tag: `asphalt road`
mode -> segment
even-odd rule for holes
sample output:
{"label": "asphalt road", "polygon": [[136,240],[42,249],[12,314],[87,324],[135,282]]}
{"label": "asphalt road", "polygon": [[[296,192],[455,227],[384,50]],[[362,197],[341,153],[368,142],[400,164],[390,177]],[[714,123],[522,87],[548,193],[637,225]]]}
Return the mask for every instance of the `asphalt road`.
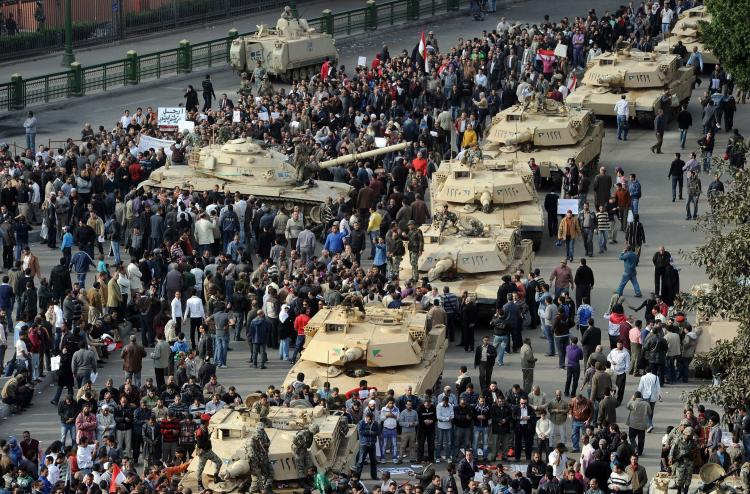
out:
{"label": "asphalt road", "polygon": [[[631,128],[628,142],[616,141],[612,122],[608,122],[601,163],[611,170],[620,165],[627,173],[635,172],[644,186],[640,208],[647,241],[643,248],[639,281],[646,295],[653,287],[653,273],[649,260],[660,244],[667,246],[681,268],[681,285],[684,289],[704,280],[704,273],[688,265],[682,254],[702,241],[701,234],[691,230],[694,224],[685,221],[684,202],[671,203],[667,172],[672,153],[678,150],[678,133],[673,126],[664,136],[664,155],[652,155],[648,149],[655,139],[650,129]],[[587,12],[592,2],[569,0],[552,3],[536,1],[510,4],[491,20],[476,22],[467,17],[447,19],[428,24],[419,24],[386,33],[380,31],[339,42],[343,63],[351,68],[360,54],[371,58],[385,41],[393,53],[403,48],[410,50],[418,41],[421,30],[434,30],[442,46],[448,46],[460,36],[472,36],[484,29],[492,29],[501,14],[511,20],[539,22],[546,13],[556,20],[565,15],[573,16]],[[138,106],[169,106],[182,101],[182,93],[186,84],[199,82],[201,74],[196,73],[187,77],[169,79],[108,94],[88,97],[38,109],[40,132],[38,142],[78,135],[83,121],[111,125],[121,114],[123,109]],[[269,384],[279,384],[288,370],[288,364],[272,359],[267,370],[249,370],[246,362],[249,352],[245,342],[232,344],[228,368],[218,371],[221,383],[236,385],[242,395],[265,387]],[[0,424],[0,437],[28,429],[46,445],[59,436],[57,415],[49,402],[53,388],[40,390],[32,409],[22,415],[11,417]],[[647,447],[642,462],[650,474],[657,472],[660,438],[666,427],[678,421],[682,407],[679,395],[695,383],[688,386],[667,386],[663,393],[665,401],[656,407],[655,432],[647,435]],[[616,259],[619,251],[612,250],[588,261],[596,276],[593,304],[600,327],[607,327],[601,316],[622,273],[622,263]],[[544,357],[545,341],[529,332],[539,359],[535,380],[549,396],[564,385],[564,377],[556,366],[557,359]],[[495,369],[493,376],[505,390],[522,379],[517,354],[507,357],[505,367]],[[535,262],[546,278],[564,253],[546,238]],[[445,361],[444,382],[452,382],[459,366],[471,360],[462,349],[451,347]],[[21,114],[0,117],[0,135],[9,140],[22,138]],[[211,71],[217,93],[236,91],[237,78],[229,69]],[[41,259],[44,271],[48,271],[59,256],[43,246],[33,246]],[[100,379],[112,377],[121,382],[123,373],[116,357],[105,366]],[[741,131],[746,130],[750,119],[744,106],[740,106],[734,121]],[[699,88],[690,105],[695,121],[699,114],[698,96],[704,88]],[[694,148],[700,129],[693,128],[687,138]],[[631,395],[637,384],[636,379],[628,378],[626,397]],[[723,149],[728,134],[722,133],[718,136],[717,149]],[[627,416],[623,407],[618,412],[618,423],[623,424]],[[608,1],[597,5],[597,10],[615,6],[615,2]],[[628,286],[624,294],[634,303],[632,288]],[[148,361],[144,376],[154,376]],[[576,262],[583,250],[580,242],[576,249]],[[477,339],[488,329],[480,328],[477,332]],[[704,174],[704,190],[710,180]],[[472,372],[473,380],[477,381],[477,372]]]}

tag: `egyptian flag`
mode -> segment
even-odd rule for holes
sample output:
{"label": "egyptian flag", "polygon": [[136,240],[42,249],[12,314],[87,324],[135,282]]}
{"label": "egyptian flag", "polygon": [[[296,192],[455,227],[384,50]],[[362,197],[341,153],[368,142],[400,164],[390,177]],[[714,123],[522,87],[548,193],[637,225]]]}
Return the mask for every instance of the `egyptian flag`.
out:
{"label": "egyptian flag", "polygon": [[538,49],[538,54],[541,56],[547,56],[551,57],[555,56],[554,50],[540,49]]}
{"label": "egyptian flag", "polygon": [[113,466],[112,474],[112,478],[110,482],[109,489],[109,493],[116,493],[118,486],[122,485],[126,479],[125,475],[116,463]]}
{"label": "egyptian flag", "polygon": [[422,32],[419,44],[418,51],[419,54],[422,58],[424,62],[424,68],[425,72],[429,72],[428,53],[424,32]]}
{"label": "egyptian flag", "polygon": [[575,89],[577,85],[577,77],[575,73],[574,72],[569,80],[568,86],[569,92],[573,92]]}

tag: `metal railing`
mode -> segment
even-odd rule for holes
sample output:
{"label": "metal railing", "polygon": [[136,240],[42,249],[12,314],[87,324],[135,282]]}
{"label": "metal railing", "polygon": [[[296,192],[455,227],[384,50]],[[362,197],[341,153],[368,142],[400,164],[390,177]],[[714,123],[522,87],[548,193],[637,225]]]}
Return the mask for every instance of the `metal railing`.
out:
{"label": "metal railing", "polygon": [[[80,96],[110,89],[189,72],[196,69],[223,66],[228,62],[231,42],[238,36],[235,31],[233,35],[204,42],[141,55],[130,52],[126,58],[87,67],[83,67],[76,63],[72,64],[70,70],[27,79],[15,77],[8,83],[0,84],[0,110],[17,110],[33,104],[43,103],[75,96]],[[385,3],[373,3],[363,8],[337,13],[323,12],[323,17],[308,19],[309,25],[319,31],[328,32],[335,37],[344,37],[385,26],[391,26],[443,14],[463,8],[469,0],[393,0]],[[239,34],[244,37],[254,32]],[[233,3],[240,0],[225,0]]]}
{"label": "metal railing", "polygon": [[[221,20],[280,8],[279,2],[272,0],[150,0],[146,2],[132,2],[125,0],[72,0],[73,46],[84,46],[112,42],[156,31],[162,32],[171,29]],[[64,0],[0,0],[0,61],[19,59],[34,55],[57,52],[63,50],[65,33]],[[300,3],[308,0],[295,0]],[[12,18],[10,24],[5,22]]]}

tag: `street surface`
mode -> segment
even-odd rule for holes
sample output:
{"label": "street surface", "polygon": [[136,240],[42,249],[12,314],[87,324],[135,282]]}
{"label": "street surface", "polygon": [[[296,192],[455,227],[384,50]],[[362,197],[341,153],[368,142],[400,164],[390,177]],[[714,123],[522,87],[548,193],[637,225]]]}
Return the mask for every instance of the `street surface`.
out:
{"label": "street surface", "polygon": [[[672,203],[667,171],[674,152],[678,150],[678,133],[673,123],[664,136],[663,155],[650,154],[649,147],[655,140],[651,129],[631,127],[628,142],[616,141],[614,121],[607,121],[601,162],[613,175],[615,166],[621,166],[627,174],[636,173],[643,186],[640,210],[647,241],[643,248],[638,278],[646,297],[653,288],[652,255],[662,243],[671,252],[680,268],[681,287],[684,291],[694,284],[705,281],[703,273],[688,264],[681,252],[690,250],[702,241],[701,235],[692,231],[694,223],[685,221],[684,202]],[[238,78],[229,68],[197,72],[185,77],[166,79],[79,100],[69,100],[34,109],[40,119],[38,142],[62,140],[69,136],[78,137],[84,121],[97,125],[113,125],[125,108],[133,110],[138,106],[173,106],[183,101],[182,94],[187,84],[197,85],[205,73],[211,73],[216,93],[226,92],[232,97],[238,86]],[[596,2],[575,0],[552,2],[530,1],[510,4],[485,21],[477,23],[467,16],[385,32],[377,31],[338,42],[342,63],[351,71],[358,56],[368,56],[368,62],[386,41],[393,56],[403,49],[411,50],[418,41],[420,31],[434,30],[441,47],[452,45],[458,37],[468,37],[494,27],[501,15],[512,21],[540,22],[547,13],[554,21],[564,16],[584,15],[593,5],[600,14],[607,7],[616,7],[616,1]],[[290,367],[273,354],[267,370],[249,370],[247,342],[232,342],[228,369],[219,369],[219,381],[226,385],[236,385],[240,395],[266,388],[268,384],[279,384]],[[40,389],[33,407],[24,414],[10,417],[0,424],[0,438],[28,429],[45,446],[60,436],[56,408],[49,404],[54,388]],[[622,274],[622,262],[616,259],[624,244],[610,245],[609,253],[588,260],[597,278],[592,299],[597,324],[606,335],[606,323],[601,317]],[[679,395],[690,386],[665,386],[663,393],[664,402],[656,405],[655,431],[647,436],[647,446],[642,462],[650,476],[658,471],[660,440],[665,428],[678,422],[682,406]],[[550,398],[564,383],[564,375],[557,367],[557,357],[544,357],[546,343],[537,332],[524,331],[530,337],[539,360],[534,380]],[[0,116],[0,140],[23,142],[23,111]],[[504,368],[496,367],[493,376],[504,391],[522,380],[517,354],[506,357]],[[546,279],[565,252],[546,237],[535,263]],[[462,348],[451,347],[445,361],[444,383],[455,381],[459,365],[471,362],[473,355],[465,353]],[[118,356],[112,356],[98,378],[102,382],[111,376],[120,384],[124,376]],[[33,250],[39,257],[46,274],[60,256],[42,245],[32,245]],[[137,43],[141,46],[153,45],[172,46],[183,36],[176,34]],[[750,120],[743,105],[735,115],[735,126],[746,135]],[[705,86],[694,91],[690,106],[694,121],[700,122],[699,96],[705,90]],[[30,62],[16,64],[14,70],[26,75],[46,64]],[[700,129],[693,127],[688,137],[688,147],[683,156],[696,147]],[[637,385],[637,380],[629,375],[625,397],[629,399]],[[723,152],[728,134],[722,132],[717,139],[716,152]],[[584,248],[579,241],[571,268],[575,271]],[[632,306],[641,301],[633,297],[632,287],[628,285],[624,294]],[[331,2],[318,2],[301,10],[318,16],[318,5]],[[624,406],[618,409],[618,423],[622,426],[628,416]],[[150,360],[145,360],[144,378],[154,375]],[[211,36],[223,36],[229,25],[213,30]],[[198,42],[205,31],[196,31],[187,37]],[[336,2],[336,8],[351,8],[355,2]],[[490,329],[481,327],[476,334],[476,342]],[[706,174],[701,177],[705,191],[710,179]],[[703,195],[699,212],[707,205]],[[476,371],[471,371],[472,380],[478,382]],[[252,27],[246,24],[238,27],[245,30]],[[641,311],[636,318],[643,319]]]}

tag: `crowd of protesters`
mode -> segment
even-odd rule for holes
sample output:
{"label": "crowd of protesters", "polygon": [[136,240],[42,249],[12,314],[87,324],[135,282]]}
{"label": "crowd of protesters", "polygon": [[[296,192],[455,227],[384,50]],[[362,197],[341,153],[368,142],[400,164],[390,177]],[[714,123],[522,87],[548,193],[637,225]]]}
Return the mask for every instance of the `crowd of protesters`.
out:
{"label": "crowd of protesters", "polygon": [[[288,90],[274,88],[261,66],[244,76],[234,102],[224,93],[215,101],[210,77],[203,83],[205,110],[197,111],[197,91],[189,88],[185,105],[196,130],[175,135],[160,131],[154,109],[126,111],[112,128],[85,123],[79,135],[57,150],[41,145],[16,156],[1,147],[0,232],[5,270],[0,286],[1,356],[13,330],[13,357],[3,361],[6,377],[1,399],[18,414],[31,405],[35,383],[54,370],[61,438],[41,453],[31,434],[1,442],[0,469],[5,490],[21,492],[189,492],[177,485],[192,456],[210,449],[201,434],[215,411],[244,401],[235,387],[221,382],[231,340],[238,351],[246,340],[252,368],[265,369],[272,357],[295,364],[304,348],[306,324],[322,306],[338,305],[351,296],[397,309],[407,299],[427,310],[430,323],[447,323],[451,342],[460,330],[462,347],[475,351],[475,365],[484,371],[474,384],[465,365],[442,393],[414,394],[411,389],[370,392],[365,380],[357,390],[311,389],[302,375],[288,388],[268,387],[260,401],[265,406],[287,406],[295,399],[342,413],[362,430],[357,464],[332,484],[312,470],[302,484],[326,492],[367,492],[360,479],[367,455],[373,480],[379,462],[426,462],[420,481],[400,487],[386,475],[371,491],[412,494],[492,494],[644,492],[649,478],[639,461],[663,386],[685,380],[700,331],[671,310],[680,279],[667,251],[654,256],[656,294],[631,311],[645,310],[643,322],[625,316],[624,287],[629,280],[640,297],[635,268],[645,236],[638,214],[640,183],[612,178],[584,177],[568,169],[562,194],[579,198],[587,180],[595,203],[577,215],[555,220],[549,234],[566,243],[566,256],[546,284],[538,270],[503,279],[489,336],[474,345],[471,298],[398,273],[409,231],[429,221],[427,178],[440,160],[482,140],[489,117],[538,91],[554,99],[564,96],[569,72],[623,40],[649,51],[655,38],[690,3],[681,1],[621,8],[614,12],[519,27],[502,20],[496,29],[441,51],[433,32],[427,38],[427,61],[416,50],[392,56],[385,46],[369,66],[348,70],[327,64],[311,81],[295,81]],[[200,145],[247,137],[293,156],[302,150],[314,161],[375,147],[375,138],[412,143],[406,150],[319,172],[317,178],[351,184],[351,197],[323,205],[323,229],[316,228],[297,210],[283,211],[250,195],[217,186],[213,191],[144,189],[139,186],[158,166],[184,164]],[[595,276],[582,258],[575,276],[568,267],[579,233],[590,258],[596,232],[601,253],[613,242],[620,227],[626,232],[625,271],[618,293],[606,311],[609,352],[590,302]],[[683,450],[693,448],[707,461],[727,462],[724,443],[715,441],[716,421],[687,410],[684,424],[664,440],[664,467],[686,472]],[[541,390],[532,377],[537,360],[530,339],[521,335],[522,327],[538,328],[567,374],[564,389]],[[521,383],[502,390],[490,370],[515,351],[521,354]],[[28,234],[38,226],[48,249],[60,249],[59,264],[43,273]],[[121,359],[126,379],[97,387],[91,380],[113,356]],[[169,149],[139,149],[141,135],[175,140]],[[628,374],[640,377],[638,390],[627,400],[623,391]],[[570,47],[567,59],[545,55],[560,42]],[[519,464],[525,458],[527,467],[506,471],[498,461]],[[448,463],[447,474],[434,474],[431,462]],[[35,143],[38,120],[27,128],[27,142]],[[153,361],[154,378],[141,376],[147,359]],[[478,460],[493,467],[477,480]],[[737,443],[750,426],[739,418]],[[401,428],[395,436],[383,430]]]}

